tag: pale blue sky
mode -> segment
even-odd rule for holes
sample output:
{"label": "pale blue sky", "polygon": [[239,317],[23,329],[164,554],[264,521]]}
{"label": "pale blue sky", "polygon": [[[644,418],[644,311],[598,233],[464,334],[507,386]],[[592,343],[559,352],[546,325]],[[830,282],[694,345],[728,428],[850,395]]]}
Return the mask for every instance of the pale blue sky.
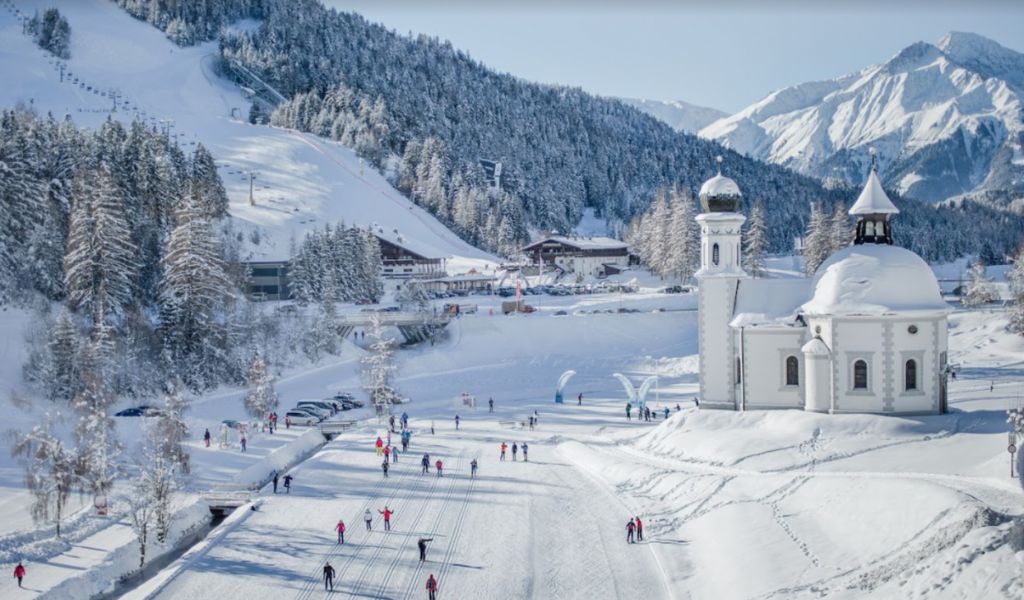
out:
{"label": "pale blue sky", "polygon": [[733,112],[759,99],[772,90],[810,80],[832,78],[884,60],[915,41],[937,42],[949,30],[977,32],[1015,50],[1024,51],[1024,0],[957,2],[945,0],[863,0],[859,2],[725,1],[711,3],[642,1],[638,2],[520,1],[451,0],[444,2],[397,0],[325,0],[328,5],[354,11],[401,33],[423,33],[444,38],[486,65],[533,81],[573,85],[598,94],[666,100],[678,99]]}

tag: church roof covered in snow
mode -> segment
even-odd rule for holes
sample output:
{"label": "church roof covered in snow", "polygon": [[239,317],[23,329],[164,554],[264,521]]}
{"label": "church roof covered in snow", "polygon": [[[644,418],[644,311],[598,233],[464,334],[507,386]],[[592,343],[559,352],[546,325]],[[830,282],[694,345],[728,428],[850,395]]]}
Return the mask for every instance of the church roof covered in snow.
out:
{"label": "church roof covered in snow", "polygon": [[809,296],[811,280],[803,278],[791,279],[745,279],[738,281],[733,320],[729,323],[731,327],[802,326],[796,319],[799,307]]}
{"label": "church roof covered in snow", "polygon": [[890,214],[896,214],[900,211],[891,201],[882,187],[876,172],[873,167],[869,172],[866,183],[857,200],[849,211],[849,215]]}
{"label": "church roof covered in snow", "polygon": [[801,352],[808,355],[827,356],[831,353],[829,349],[820,336],[816,336],[810,340],[801,348]]}
{"label": "church roof covered in snow", "polygon": [[848,247],[835,253],[819,267],[812,281],[813,297],[801,307],[800,312],[810,315],[879,315],[899,313],[919,314],[948,312],[949,306],[943,301],[935,275],[926,262],[913,252],[896,246],[876,244],[862,244]]}
{"label": "church roof covered in snow", "polygon": [[524,251],[532,250],[541,245],[547,243],[555,243],[583,250],[603,250],[624,249],[629,247],[626,242],[607,237],[581,237],[549,236],[536,241],[523,248]]}

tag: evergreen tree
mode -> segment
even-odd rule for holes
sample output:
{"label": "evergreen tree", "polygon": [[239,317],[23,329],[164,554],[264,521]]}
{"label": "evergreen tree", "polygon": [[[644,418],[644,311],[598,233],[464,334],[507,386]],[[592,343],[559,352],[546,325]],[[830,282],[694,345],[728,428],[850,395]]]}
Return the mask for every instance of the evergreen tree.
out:
{"label": "evergreen tree", "polygon": [[23,457],[28,460],[25,469],[25,483],[33,498],[31,513],[35,523],[49,521],[52,516],[56,525],[56,536],[61,537],[61,525],[66,505],[76,481],[76,464],[74,448],[68,447],[54,429],[55,422],[60,420],[60,413],[45,413],[41,422],[26,433],[18,435],[12,448],[12,456]]}
{"label": "evergreen tree", "polygon": [[853,237],[853,232],[851,229],[848,212],[844,203],[840,202],[835,208],[830,222],[829,241],[830,253],[836,252],[850,245]]}
{"label": "evergreen tree", "polygon": [[670,244],[670,252],[667,264],[667,271],[683,282],[688,282],[694,275],[699,265],[699,229],[695,219],[695,206],[691,197],[674,186],[669,193],[671,220],[668,236]]}
{"label": "evergreen tree", "polygon": [[49,380],[50,400],[70,403],[80,383],[80,377],[78,365],[80,345],[79,332],[69,313],[62,310],[52,329],[48,346],[50,359]]}
{"label": "evergreen tree", "polygon": [[395,391],[391,386],[391,381],[396,369],[393,356],[395,343],[393,339],[385,336],[379,313],[370,313],[370,321],[366,332],[370,340],[369,351],[362,359],[364,389],[369,393],[370,399],[374,405],[378,415],[383,414],[389,410],[389,405],[395,402],[397,395]]}
{"label": "evergreen tree", "polygon": [[194,389],[202,389],[221,379],[227,361],[226,348],[227,341],[221,317],[226,309],[225,302],[232,292],[223,264],[220,243],[195,196],[195,187],[192,183],[190,192],[184,199],[176,214],[176,224],[170,235],[166,253],[161,262],[163,273],[160,292],[163,344],[170,368],[175,369],[183,383]]}
{"label": "evergreen tree", "polygon": [[215,161],[212,156],[203,145],[199,143],[192,157],[191,179],[194,193],[202,215],[208,219],[213,220],[225,217],[228,213],[228,199],[222,182],[217,172]]}
{"label": "evergreen tree", "polygon": [[95,174],[80,173],[76,180],[76,198],[71,215],[70,229],[64,261],[66,286],[70,308],[90,313],[95,322],[104,321],[109,313],[120,317],[133,299],[133,285],[137,271],[136,253],[124,211],[124,200],[108,170],[101,169]]}
{"label": "evergreen tree", "polygon": [[746,224],[744,243],[743,264],[747,273],[754,277],[763,277],[765,270],[765,255],[767,248],[767,241],[765,228],[764,209],[762,202],[756,201],[753,206]]}
{"label": "evergreen tree", "polygon": [[803,256],[804,260],[804,271],[807,276],[813,276],[819,267],[828,258],[831,248],[831,230],[829,220],[820,202],[812,203],[810,220],[804,238]]}
{"label": "evergreen tree", "polygon": [[992,282],[987,273],[986,265],[979,259],[974,262],[968,269],[967,278],[961,297],[962,305],[969,306],[976,306],[995,302],[999,300],[998,294]]}
{"label": "evergreen tree", "polygon": [[273,380],[262,357],[258,353],[253,359],[246,376],[248,391],[244,399],[245,410],[253,417],[261,420],[266,418],[268,414],[276,409],[278,405],[278,398],[273,386]]}
{"label": "evergreen tree", "polygon": [[189,430],[183,414],[188,410],[189,403],[181,387],[173,382],[167,384],[160,413],[153,424],[150,434],[156,450],[171,462],[176,464],[177,471],[187,476],[190,472],[190,455],[184,445],[189,435]]}

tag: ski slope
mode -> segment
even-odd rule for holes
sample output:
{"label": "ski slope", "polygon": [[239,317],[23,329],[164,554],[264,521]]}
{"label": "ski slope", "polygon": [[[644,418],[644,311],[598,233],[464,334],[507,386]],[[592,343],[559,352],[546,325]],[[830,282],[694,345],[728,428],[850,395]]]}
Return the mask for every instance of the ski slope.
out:
{"label": "ski slope", "polygon": [[[229,196],[235,226],[245,234],[243,260],[282,260],[288,258],[291,239],[300,241],[304,232],[341,221],[351,225],[377,225],[389,232],[395,231],[439,257],[450,257],[449,264],[454,272],[496,263],[498,259],[466,244],[426,212],[400,195],[381,175],[361,162],[349,148],[308,134],[246,123],[249,104],[237,87],[215,74],[216,42],[189,48],[177,48],[159,31],[104,0],[49,1],[45,0],[15,0],[12,5],[25,16],[56,4],[71,24],[72,40],[65,80],[62,84],[57,62],[22,33],[22,24],[7,5],[0,6],[0,69],[6,84],[0,88],[0,106],[11,107],[20,102],[33,107],[40,113],[69,114],[77,124],[97,128],[108,116],[128,122],[137,116],[157,128],[167,128],[187,151],[202,142],[216,158]],[[250,172],[256,173],[253,183],[253,206],[249,204]],[[112,92],[116,92],[119,105],[115,113]]]}

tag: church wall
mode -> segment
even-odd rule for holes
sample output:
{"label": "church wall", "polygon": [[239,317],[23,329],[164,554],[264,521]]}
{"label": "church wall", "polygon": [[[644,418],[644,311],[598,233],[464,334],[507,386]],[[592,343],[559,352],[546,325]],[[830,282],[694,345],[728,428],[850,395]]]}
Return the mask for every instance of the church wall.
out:
{"label": "church wall", "polygon": [[[941,349],[937,349],[938,340],[945,338],[944,319],[931,318],[878,317],[855,319],[831,319],[830,335],[833,360],[835,412],[921,413],[938,412],[938,362]],[[855,389],[854,384],[854,365],[857,360],[864,360],[868,365],[867,389]],[[917,366],[916,389],[906,390],[905,364],[907,360],[914,360]],[[913,324],[918,332],[912,335],[907,329]]]}
{"label": "church wall", "polygon": [[699,293],[699,326],[701,402],[709,407],[728,408],[735,408],[735,389],[734,344],[728,323],[732,316],[737,280],[733,278],[708,278],[701,281]]}
{"label": "church wall", "polygon": [[[745,409],[793,408],[801,410],[804,406],[804,391],[806,380],[806,372],[801,347],[805,341],[805,328],[765,328],[750,327],[734,330],[734,347],[739,356],[742,347],[743,371],[743,381],[737,388],[737,403],[742,402]],[[798,385],[786,385],[785,361],[788,356],[795,356],[798,362]]]}

